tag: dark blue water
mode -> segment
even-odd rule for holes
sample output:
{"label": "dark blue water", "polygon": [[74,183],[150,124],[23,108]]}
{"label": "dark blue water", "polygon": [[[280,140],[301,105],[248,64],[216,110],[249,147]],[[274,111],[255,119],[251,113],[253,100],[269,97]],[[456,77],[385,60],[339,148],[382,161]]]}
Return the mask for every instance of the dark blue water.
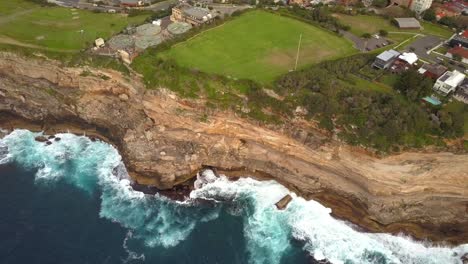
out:
{"label": "dark blue water", "polygon": [[[145,254],[145,260],[130,260],[126,251],[123,247],[123,242],[129,230],[120,226],[121,225],[99,217],[101,200],[99,192],[90,194],[63,181],[51,185],[35,183],[34,178],[36,171],[23,169],[13,164],[0,165],[0,237],[0,264],[45,263],[124,263],[249,263],[243,231],[242,217],[230,215],[223,210],[217,219],[198,225],[186,240],[171,248],[149,248],[137,239],[129,240],[128,246],[132,251]],[[282,258],[282,263],[307,263],[307,254],[301,250],[299,242],[298,247]]]}
{"label": "dark blue water", "polygon": [[[357,232],[345,222],[333,218],[329,209],[314,201],[308,201],[292,193],[283,186],[273,181],[258,181],[245,177],[233,182],[224,177],[216,177],[212,171],[205,171],[197,177],[196,189],[190,193],[191,201],[184,203],[174,202],[158,195],[145,195],[132,189],[124,166],[116,149],[103,142],[93,142],[87,138],[68,134],[59,134],[60,140],[47,144],[35,141],[38,134],[23,130],[17,130],[0,140],[0,180],[0,264],[17,264],[132,263],[209,264],[213,263],[232,264],[294,264],[313,263],[310,256],[316,259],[326,259],[335,264],[462,264],[460,257],[468,252],[468,244],[455,247],[437,247],[428,243],[414,241],[407,237]],[[293,197],[286,210],[277,210],[274,204],[288,193]],[[196,203],[197,199],[208,200],[213,202]]]}

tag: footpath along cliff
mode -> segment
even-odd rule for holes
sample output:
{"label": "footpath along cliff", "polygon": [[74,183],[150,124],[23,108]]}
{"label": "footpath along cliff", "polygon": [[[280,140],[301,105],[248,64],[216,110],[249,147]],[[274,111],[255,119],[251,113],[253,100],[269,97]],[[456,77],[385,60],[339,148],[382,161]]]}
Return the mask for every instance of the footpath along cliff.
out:
{"label": "footpath along cliff", "polygon": [[64,67],[58,62],[42,59],[28,59],[6,53],[0,53],[0,127],[8,129],[25,128],[32,130],[43,130],[50,134],[67,131],[99,137],[118,148],[131,175],[138,183],[155,186],[160,189],[169,189],[192,178],[201,169],[207,166],[217,168],[219,172],[233,177],[250,176],[262,179],[274,179],[306,198],[314,199],[331,208],[335,216],[349,221],[369,231],[411,234],[417,238],[444,241],[455,244],[468,242],[468,155],[445,153],[405,153],[379,158],[371,156],[364,151],[333,140],[324,140],[325,136],[313,128],[312,124],[300,118],[295,118],[287,124],[279,126],[262,126],[229,112],[206,111],[203,100],[183,100],[165,89],[146,90],[137,76],[123,76],[118,72],[88,68],[70,68]]}

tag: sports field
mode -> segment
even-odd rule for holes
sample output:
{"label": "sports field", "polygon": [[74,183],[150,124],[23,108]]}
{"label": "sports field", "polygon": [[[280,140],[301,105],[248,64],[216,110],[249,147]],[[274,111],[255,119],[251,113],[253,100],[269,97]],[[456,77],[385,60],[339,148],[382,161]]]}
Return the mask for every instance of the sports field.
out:
{"label": "sports field", "polygon": [[250,11],[222,25],[204,32],[184,42],[178,44],[160,55],[164,58],[174,59],[179,65],[212,73],[222,74],[234,78],[241,78],[252,79],[263,83],[272,81],[278,76],[285,73],[294,68],[299,38],[302,33],[302,39],[299,60],[299,67],[329,59],[342,57],[356,52],[351,42],[332,33],[311,25],[289,18],[262,11]]}
{"label": "sports field", "polygon": [[94,13],[90,11],[58,7],[44,7],[22,0],[0,1],[0,43],[14,44],[20,46],[43,48],[56,51],[76,51],[91,46],[94,40],[99,37],[108,38],[114,34],[119,32],[129,24],[144,22],[145,16],[140,16],[128,18],[124,15],[118,14],[112,14]]}

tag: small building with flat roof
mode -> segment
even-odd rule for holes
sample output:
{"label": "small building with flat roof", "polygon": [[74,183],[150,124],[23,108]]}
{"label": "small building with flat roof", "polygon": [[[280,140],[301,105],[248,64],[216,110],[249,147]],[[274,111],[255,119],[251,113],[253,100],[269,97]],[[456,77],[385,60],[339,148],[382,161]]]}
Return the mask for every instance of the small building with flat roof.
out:
{"label": "small building with flat roof", "polygon": [[399,52],[392,49],[385,51],[378,55],[375,60],[372,66],[379,69],[386,69],[391,66],[391,65],[394,61],[400,54]]}
{"label": "small building with flat roof", "polygon": [[454,70],[455,71],[448,71],[444,73],[441,77],[439,77],[434,85],[433,89],[442,94],[446,96],[450,93],[455,91],[458,86],[463,82],[465,78],[464,74],[458,71]]}
{"label": "small building with flat roof", "polygon": [[185,22],[190,24],[193,26],[198,26],[202,24],[211,22],[215,18],[216,14],[211,12],[209,9],[200,7],[194,7],[186,3],[184,3],[172,8],[172,14],[170,18],[172,22]]}
{"label": "small building with flat roof", "polygon": [[420,29],[421,27],[421,26],[418,20],[412,17],[408,18],[394,18],[399,28],[406,29]]}
{"label": "small building with flat roof", "polygon": [[95,46],[99,48],[103,47],[105,46],[105,42],[103,38],[99,38],[95,40]]}

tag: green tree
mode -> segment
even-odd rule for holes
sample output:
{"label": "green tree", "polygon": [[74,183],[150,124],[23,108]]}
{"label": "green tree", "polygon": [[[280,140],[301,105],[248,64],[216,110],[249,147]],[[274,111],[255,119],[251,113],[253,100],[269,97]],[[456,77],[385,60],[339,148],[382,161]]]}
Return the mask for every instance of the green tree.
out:
{"label": "green tree", "polygon": [[408,97],[411,101],[416,101],[425,96],[430,94],[432,87],[432,83],[430,79],[426,78],[415,70],[411,69],[403,73],[397,81],[394,86],[395,89],[400,91],[400,92]]}
{"label": "green tree", "polygon": [[388,5],[388,1],[386,0],[373,0],[372,3],[373,6],[381,8],[386,7]]}
{"label": "green tree", "polygon": [[388,32],[385,30],[381,29],[380,31],[379,29],[379,35],[384,37],[388,35]]}
{"label": "green tree", "polygon": [[453,59],[459,62],[462,61],[462,56],[458,54],[453,54],[452,57]]}
{"label": "green tree", "polygon": [[423,19],[427,21],[434,22],[436,21],[436,14],[434,10],[434,9],[430,8],[432,9],[429,9],[424,12]]}
{"label": "green tree", "polygon": [[365,33],[360,36],[367,39],[371,38],[371,34],[367,33]]}

